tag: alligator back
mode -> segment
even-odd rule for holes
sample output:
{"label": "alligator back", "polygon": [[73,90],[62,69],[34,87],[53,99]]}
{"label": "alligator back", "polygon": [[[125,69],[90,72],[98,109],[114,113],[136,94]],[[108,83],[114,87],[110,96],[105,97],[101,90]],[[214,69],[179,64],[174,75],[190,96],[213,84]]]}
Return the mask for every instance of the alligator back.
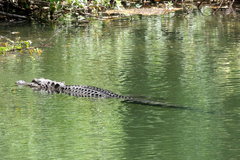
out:
{"label": "alligator back", "polygon": [[112,92],[108,90],[107,90],[92,86],[72,85],[66,85],[66,86],[62,88],[62,93],[64,93],[73,96],[82,97],[86,97],[103,98],[118,98],[127,99],[131,99],[131,97],[125,96],[120,95]]}

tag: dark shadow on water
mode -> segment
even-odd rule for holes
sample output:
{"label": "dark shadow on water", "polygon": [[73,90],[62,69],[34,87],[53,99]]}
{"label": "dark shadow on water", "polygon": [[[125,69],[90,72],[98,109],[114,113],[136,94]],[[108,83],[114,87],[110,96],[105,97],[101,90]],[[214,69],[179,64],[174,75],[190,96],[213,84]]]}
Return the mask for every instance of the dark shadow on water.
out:
{"label": "dark shadow on water", "polygon": [[176,109],[183,110],[187,110],[195,112],[211,114],[217,114],[217,112],[213,111],[208,111],[197,108],[185,106],[180,106],[172,104],[164,103],[156,101],[147,100],[141,99],[134,99],[130,100],[124,100],[121,102],[126,103],[138,104],[147,106],[152,107],[157,107],[169,109]]}

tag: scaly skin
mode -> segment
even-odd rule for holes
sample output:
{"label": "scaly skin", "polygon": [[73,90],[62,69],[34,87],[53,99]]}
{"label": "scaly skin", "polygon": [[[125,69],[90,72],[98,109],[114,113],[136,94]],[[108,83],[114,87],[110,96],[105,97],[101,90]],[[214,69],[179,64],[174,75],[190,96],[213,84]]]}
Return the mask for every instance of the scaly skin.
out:
{"label": "scaly skin", "polygon": [[124,96],[120,95],[107,90],[91,86],[73,85],[66,85],[62,82],[53,81],[48,79],[41,78],[37,79],[33,79],[32,82],[26,82],[22,80],[17,81],[16,84],[19,85],[28,86],[32,88],[41,90],[52,93],[62,93],[67,94],[73,96],[80,97],[84,97],[103,98],[115,98],[128,99],[128,100],[133,98],[126,96]]}

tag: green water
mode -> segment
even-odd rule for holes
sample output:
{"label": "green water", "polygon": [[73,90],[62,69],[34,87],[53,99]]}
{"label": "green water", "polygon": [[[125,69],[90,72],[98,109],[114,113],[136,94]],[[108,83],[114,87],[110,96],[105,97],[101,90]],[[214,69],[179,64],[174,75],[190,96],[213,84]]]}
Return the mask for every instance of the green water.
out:
{"label": "green water", "polygon": [[[95,22],[86,26],[67,28],[57,28],[46,26],[28,25],[0,26],[0,34],[12,37],[9,33],[18,31],[21,37],[26,40],[31,39],[35,45],[45,44],[42,55],[38,56],[22,55],[10,55],[0,56],[0,159],[7,160],[17,159],[22,160],[32,159],[47,160],[53,159],[60,160],[123,160],[157,160],[161,159],[168,160],[240,160],[240,130],[239,126],[240,114],[239,98],[240,94],[240,19],[195,15],[191,16],[159,17],[144,17],[129,21]],[[88,99],[72,97],[65,95],[50,95],[33,91],[29,88],[16,86],[14,81],[21,80],[29,81],[36,77],[42,77],[64,82],[68,84],[77,84],[97,86],[125,95],[138,96],[182,106],[190,106],[195,110],[187,110],[163,108],[123,103],[115,99]],[[215,111],[210,113],[204,111]]]}

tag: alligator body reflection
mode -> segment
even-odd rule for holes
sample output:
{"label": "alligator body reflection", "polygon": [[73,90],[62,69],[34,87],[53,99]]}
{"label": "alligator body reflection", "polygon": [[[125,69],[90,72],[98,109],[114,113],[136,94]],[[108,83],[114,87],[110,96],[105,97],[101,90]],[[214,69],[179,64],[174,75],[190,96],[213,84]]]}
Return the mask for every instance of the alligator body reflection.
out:
{"label": "alligator body reflection", "polygon": [[38,78],[40,79],[33,79],[32,82],[26,82],[22,80],[17,81],[16,84],[19,85],[27,86],[34,89],[34,90],[43,91],[50,93],[56,93],[60,94],[60,93],[78,97],[82,97],[103,98],[117,98],[123,100],[123,102],[133,103],[138,104],[156,106],[166,107],[171,108],[188,109],[192,109],[188,107],[178,106],[173,105],[149,100],[145,100],[143,99],[120,95],[107,90],[96,87],[91,86],[75,85],[65,85],[65,83],[61,82],[59,82],[43,78]]}

